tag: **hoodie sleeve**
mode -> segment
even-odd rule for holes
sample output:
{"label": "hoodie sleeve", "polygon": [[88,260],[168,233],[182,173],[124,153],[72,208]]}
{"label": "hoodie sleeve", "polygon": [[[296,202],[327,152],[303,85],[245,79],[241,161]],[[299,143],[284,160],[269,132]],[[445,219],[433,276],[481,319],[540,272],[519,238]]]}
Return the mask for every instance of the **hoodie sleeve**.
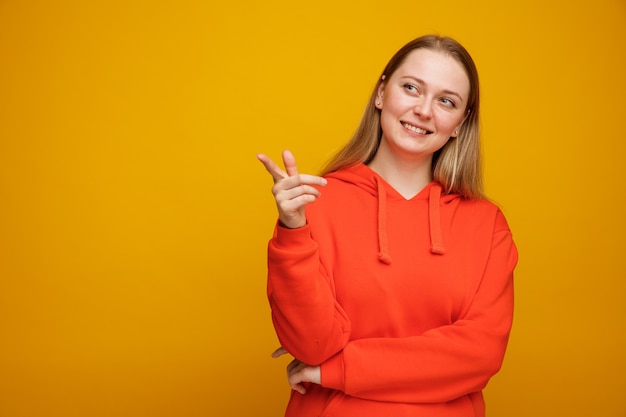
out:
{"label": "hoodie sleeve", "polygon": [[465,313],[453,324],[429,330],[418,336],[403,338],[370,338],[351,341],[343,350],[321,365],[322,386],[339,390],[349,395],[372,400],[415,403],[445,402],[483,389],[489,380],[501,367],[512,322],[513,308],[513,270],[517,261],[517,251],[503,215],[498,211],[496,218],[489,256],[481,279],[475,289]]}
{"label": "hoodie sleeve", "polygon": [[321,264],[317,244],[311,237],[310,225],[297,229],[287,229],[278,225],[268,248],[268,296],[272,312],[272,320],[281,345],[292,355],[299,360],[310,365],[317,365],[327,360],[346,346],[350,335],[350,323],[345,313],[337,302],[331,280]]}

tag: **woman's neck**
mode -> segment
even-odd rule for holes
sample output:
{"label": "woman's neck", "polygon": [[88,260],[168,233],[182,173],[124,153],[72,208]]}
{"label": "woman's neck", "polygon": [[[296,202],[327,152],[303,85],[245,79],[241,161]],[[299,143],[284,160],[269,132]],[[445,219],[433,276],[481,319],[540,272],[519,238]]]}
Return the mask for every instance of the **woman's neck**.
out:
{"label": "woman's neck", "polygon": [[432,181],[432,155],[426,156],[422,159],[405,159],[394,157],[383,149],[380,149],[368,166],[378,174],[399,193],[406,199],[410,199],[416,195]]}

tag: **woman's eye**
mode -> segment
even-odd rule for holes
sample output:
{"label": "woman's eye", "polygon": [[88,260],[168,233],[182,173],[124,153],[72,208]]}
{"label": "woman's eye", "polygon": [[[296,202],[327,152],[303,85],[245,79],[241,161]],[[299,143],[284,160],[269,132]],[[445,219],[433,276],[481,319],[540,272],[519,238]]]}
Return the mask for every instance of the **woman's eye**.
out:
{"label": "woman's eye", "polygon": [[456,106],[455,102],[450,99],[446,98],[442,98],[441,101],[444,105],[452,107],[456,107]]}
{"label": "woman's eye", "polygon": [[411,84],[405,84],[404,87],[407,91],[414,92],[418,92],[418,90],[416,86]]}

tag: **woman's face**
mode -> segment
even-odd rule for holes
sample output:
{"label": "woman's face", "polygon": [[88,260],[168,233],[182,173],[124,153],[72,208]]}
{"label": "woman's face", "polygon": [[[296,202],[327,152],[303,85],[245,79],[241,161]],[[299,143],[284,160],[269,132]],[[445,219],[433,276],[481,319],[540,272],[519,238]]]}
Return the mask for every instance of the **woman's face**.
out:
{"label": "woman's face", "polygon": [[381,125],[383,134],[381,146],[389,146],[394,155],[400,153],[404,158],[414,156],[420,157],[429,156],[444,146],[449,138],[458,136],[458,130],[465,119],[467,102],[470,91],[470,83],[465,71],[459,62],[447,54],[422,48],[412,51],[397,69],[379,88],[375,107],[381,110]]}

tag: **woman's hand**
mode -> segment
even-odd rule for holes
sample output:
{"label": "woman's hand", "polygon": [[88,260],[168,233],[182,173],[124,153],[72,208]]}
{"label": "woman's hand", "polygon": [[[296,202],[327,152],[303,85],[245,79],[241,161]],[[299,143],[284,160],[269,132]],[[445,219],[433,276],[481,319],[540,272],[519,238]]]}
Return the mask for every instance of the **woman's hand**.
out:
{"label": "woman's hand", "polygon": [[272,176],[274,183],[272,190],[278,209],[280,222],[284,227],[291,228],[298,228],[306,225],[305,208],[306,205],[315,201],[320,195],[319,190],[314,185],[321,186],[326,185],[326,180],[322,177],[298,173],[294,156],[290,151],[285,150],[282,155],[285,171],[280,168],[270,158],[263,154],[258,154],[257,158],[262,162],[266,169]]}
{"label": "woman's hand", "polygon": [[[303,383],[308,382],[317,384],[321,384],[321,370],[320,366],[310,366],[296,359],[295,359],[288,365],[287,370],[288,380],[292,389],[302,394],[306,394],[306,389]],[[284,354],[288,353],[282,346],[272,353],[272,357],[276,358]]]}

